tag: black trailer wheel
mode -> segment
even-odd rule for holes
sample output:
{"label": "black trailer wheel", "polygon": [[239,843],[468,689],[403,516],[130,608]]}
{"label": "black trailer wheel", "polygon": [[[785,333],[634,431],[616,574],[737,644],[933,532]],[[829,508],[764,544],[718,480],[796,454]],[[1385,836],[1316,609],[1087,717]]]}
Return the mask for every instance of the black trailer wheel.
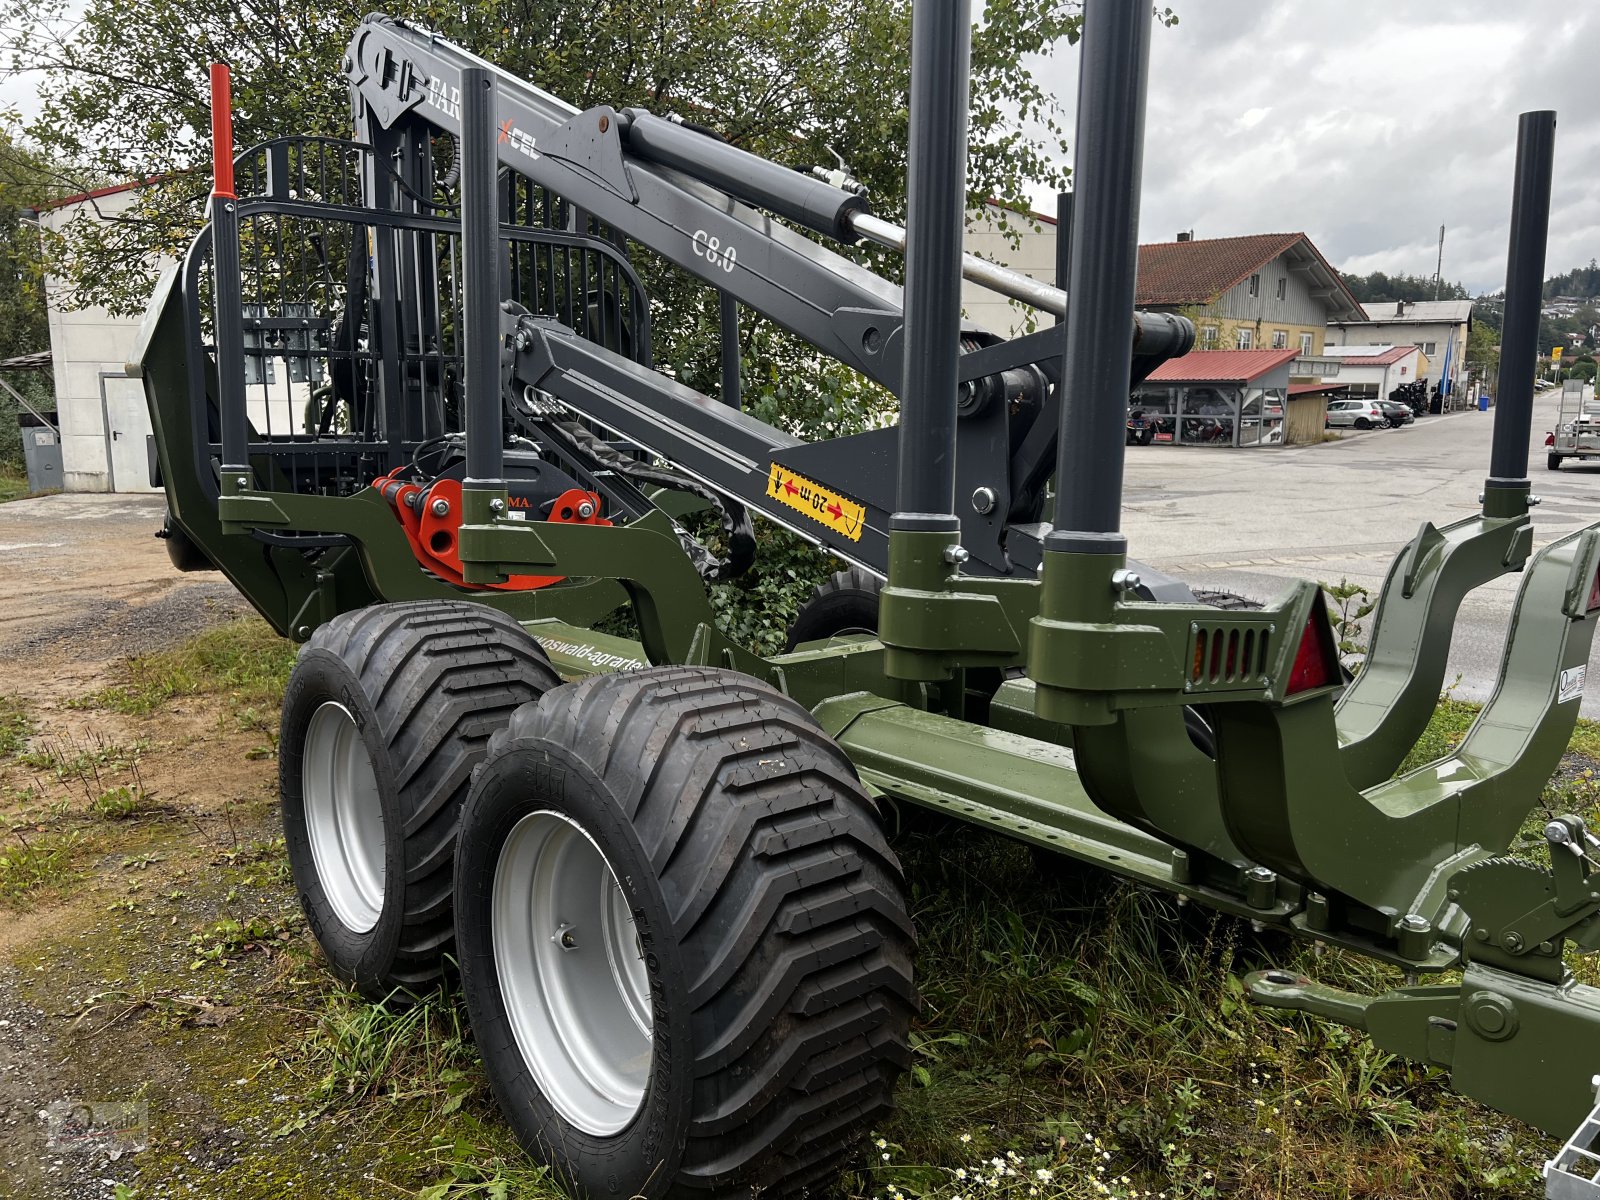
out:
{"label": "black trailer wheel", "polygon": [[340,615],[316,630],[299,654],[284,697],[279,755],[283,821],[291,868],[307,919],[334,972],[372,999],[381,999],[398,989],[416,991],[438,978],[452,943],[453,857],[459,809],[491,736],[518,707],[561,683],[537,642],[510,617],[471,602],[427,601],[378,605]]}
{"label": "black trailer wheel", "polygon": [[816,588],[812,596],[800,609],[788,632],[787,651],[793,651],[801,643],[851,634],[877,635],[882,581],[857,566],[835,573]]}
{"label": "black trailer wheel", "polygon": [[706,668],[666,667],[592,678],[522,707],[495,738],[464,809],[456,862],[458,954],[471,1023],[499,1106],[523,1146],[580,1195],[662,1197],[813,1194],[829,1181],[890,1106],[893,1083],[908,1064],[907,1034],[916,999],[911,977],[914,946],[899,867],[849,761],[803,708],[748,676]]}
{"label": "black trailer wheel", "polygon": [[1547,455],[1547,470],[1556,471],[1561,469],[1562,456],[1552,453]]}
{"label": "black trailer wheel", "polygon": [[164,518],[161,530],[154,535],[164,540],[169,559],[174,567],[181,572],[194,572],[216,570],[216,566],[169,515]]}

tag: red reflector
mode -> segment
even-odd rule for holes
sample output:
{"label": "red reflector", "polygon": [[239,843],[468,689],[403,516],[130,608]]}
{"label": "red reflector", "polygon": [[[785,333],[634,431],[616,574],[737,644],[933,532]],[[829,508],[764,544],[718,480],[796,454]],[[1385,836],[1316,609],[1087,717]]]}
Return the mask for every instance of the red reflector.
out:
{"label": "red reflector", "polygon": [[1586,607],[1586,612],[1592,612],[1600,610],[1600,570],[1597,570],[1596,578],[1592,583]]}
{"label": "red reflector", "polygon": [[1544,445],[1549,446],[1554,446],[1554,437],[1553,432],[1547,433]]}
{"label": "red reflector", "polygon": [[1304,630],[1290,675],[1286,694],[1291,695],[1336,683],[1341,679],[1336,651],[1332,643],[1332,632],[1321,606],[1315,606]]}

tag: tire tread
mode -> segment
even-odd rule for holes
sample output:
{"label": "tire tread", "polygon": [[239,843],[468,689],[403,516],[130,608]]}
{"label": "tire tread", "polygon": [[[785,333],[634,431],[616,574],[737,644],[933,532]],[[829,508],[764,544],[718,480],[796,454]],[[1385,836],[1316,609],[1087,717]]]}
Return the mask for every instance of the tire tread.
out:
{"label": "tire tread", "polygon": [[492,736],[519,708],[562,683],[538,642],[510,616],[474,602],[442,600],[381,604],[343,614],[321,625],[306,643],[305,651],[325,650],[347,663],[377,715],[380,735],[393,762],[404,824],[405,899],[402,929],[388,980],[358,981],[370,996],[401,986],[414,989],[440,978],[453,943],[452,871],[459,810],[470,786],[472,771],[485,757]]}
{"label": "tire tread", "polygon": [[696,1100],[671,1196],[760,1188],[763,1196],[801,1195],[812,1182],[836,1173],[873,1120],[889,1109],[894,1081],[909,1062],[905,1033],[918,1002],[912,979],[913,931],[904,907],[902,869],[878,826],[876,812],[848,759],[802,707],[751,677],[714,669],[670,667],[590,678],[521,708],[491,743],[494,757],[527,738],[556,741],[582,756],[627,811],[661,882],[689,982]]}

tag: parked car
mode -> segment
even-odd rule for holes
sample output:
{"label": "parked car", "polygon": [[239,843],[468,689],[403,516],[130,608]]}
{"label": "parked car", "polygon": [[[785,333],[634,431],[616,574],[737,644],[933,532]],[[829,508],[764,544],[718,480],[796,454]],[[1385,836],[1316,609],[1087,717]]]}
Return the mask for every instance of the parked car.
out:
{"label": "parked car", "polygon": [[1336,399],[1329,402],[1327,408],[1326,427],[1353,427],[1359,430],[1387,427],[1390,419],[1375,399]]}
{"label": "parked car", "polygon": [[1403,425],[1414,423],[1416,415],[1412,407],[1408,404],[1399,401],[1385,400],[1380,400],[1375,402],[1378,406],[1387,416],[1390,427],[1399,427]]}

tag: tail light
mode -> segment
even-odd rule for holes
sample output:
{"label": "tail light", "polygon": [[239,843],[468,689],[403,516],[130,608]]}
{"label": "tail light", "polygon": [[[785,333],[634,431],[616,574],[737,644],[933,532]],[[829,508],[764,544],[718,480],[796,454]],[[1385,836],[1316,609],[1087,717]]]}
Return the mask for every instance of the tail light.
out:
{"label": "tail light", "polygon": [[1314,601],[1296,653],[1285,694],[1289,696],[1336,684],[1342,680],[1340,661],[1325,603],[1319,592]]}
{"label": "tail light", "polygon": [[1555,440],[1553,432],[1547,432],[1546,439],[1545,437],[1544,445],[1549,446],[1553,446]]}

